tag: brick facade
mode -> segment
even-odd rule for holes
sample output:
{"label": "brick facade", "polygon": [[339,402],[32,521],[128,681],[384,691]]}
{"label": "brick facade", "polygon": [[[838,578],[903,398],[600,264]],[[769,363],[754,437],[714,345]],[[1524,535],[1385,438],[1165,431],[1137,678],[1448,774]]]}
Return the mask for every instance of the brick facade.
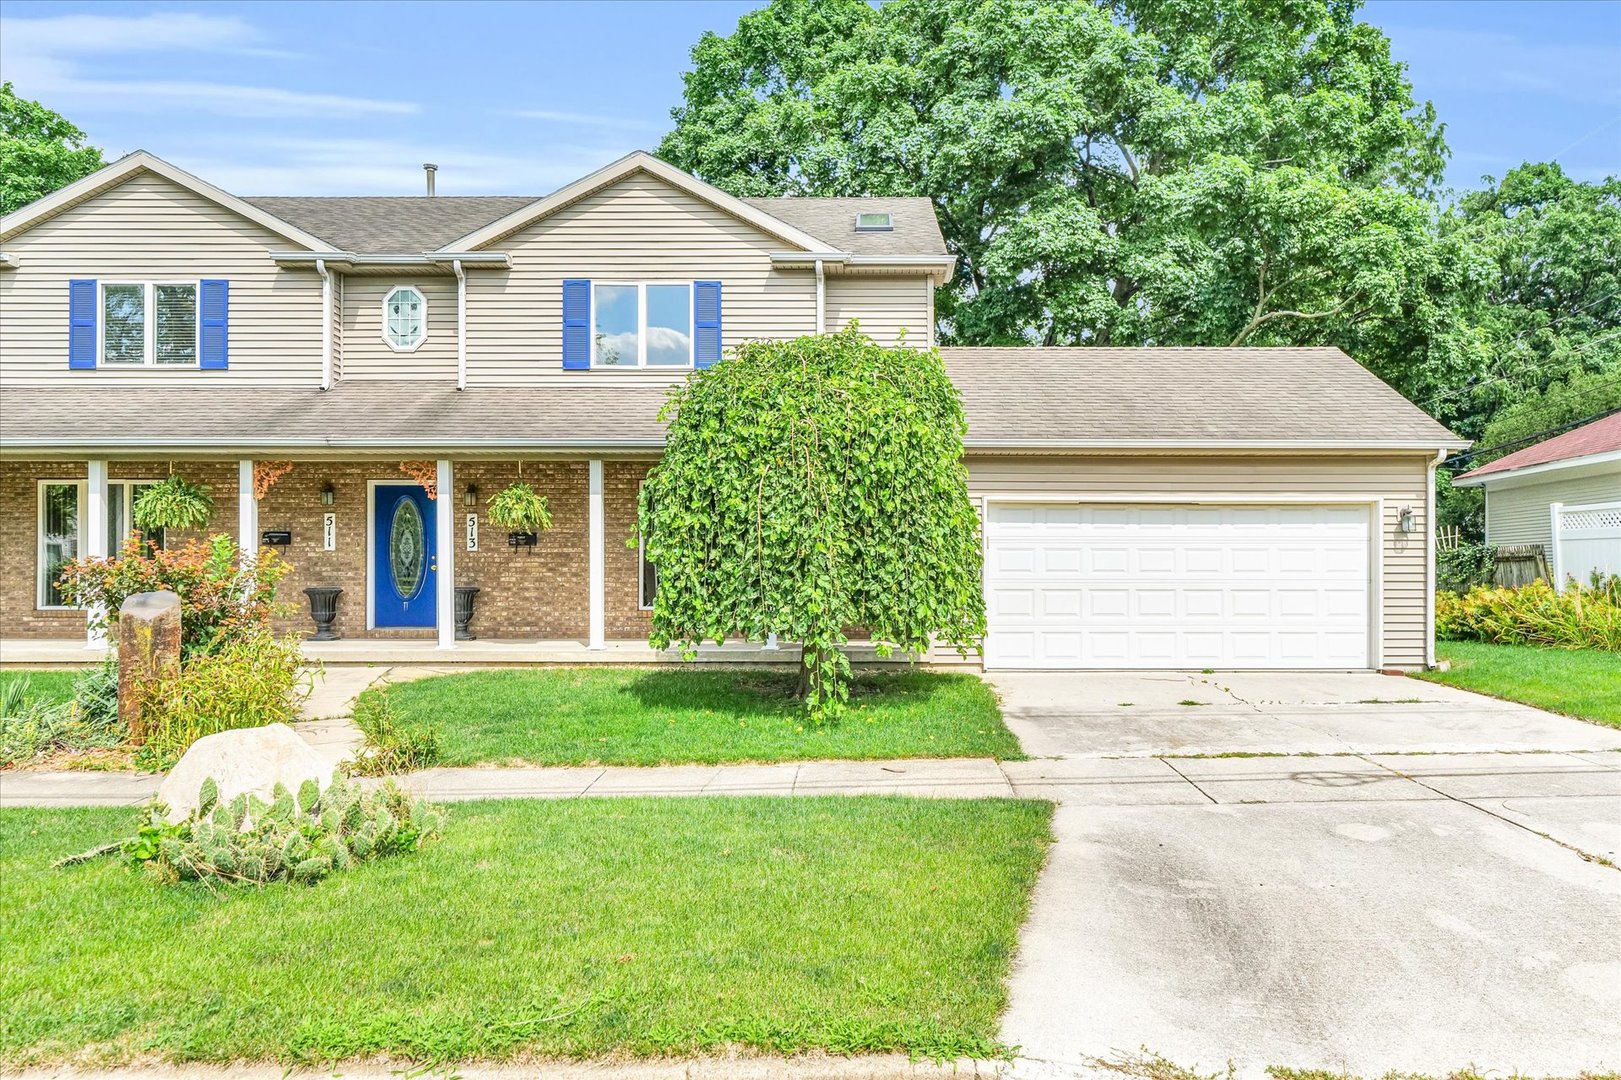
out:
{"label": "brick facade", "polygon": [[[523,463],[522,478],[548,499],[554,523],[533,549],[509,548],[505,532],[486,520],[485,506],[494,494],[520,477],[517,461],[468,461],[455,463],[455,491],[438,494],[437,509],[452,514],[456,584],[480,587],[471,629],[478,638],[585,640],[588,632],[588,464],[584,460]],[[258,506],[259,529],[291,531],[292,543],[276,552],[294,567],[280,586],[280,630],[313,633],[303,588],[333,584],[343,589],[334,628],[345,638],[432,638],[433,629],[367,629],[368,493],[372,482],[409,482],[392,458],[369,463],[300,461],[269,490]],[[78,612],[39,610],[36,605],[38,479],[84,479],[84,462],[0,462],[0,638],[70,638],[84,634],[84,618]],[[651,462],[607,461],[604,465],[606,636],[611,639],[645,639],[650,615],[639,608],[639,551],[625,542],[634,537],[638,487]],[[209,484],[217,509],[207,532],[237,533],[237,462],[176,462],[176,470],[190,481]],[[109,478],[159,479],[168,473],[169,461],[110,461]],[[323,514],[335,513],[335,550],[323,551]],[[478,515],[478,551],[466,550],[466,517]],[[477,488],[475,507],[464,504],[468,485]],[[334,504],[322,505],[320,493],[330,483]],[[171,545],[205,532],[170,535]]]}

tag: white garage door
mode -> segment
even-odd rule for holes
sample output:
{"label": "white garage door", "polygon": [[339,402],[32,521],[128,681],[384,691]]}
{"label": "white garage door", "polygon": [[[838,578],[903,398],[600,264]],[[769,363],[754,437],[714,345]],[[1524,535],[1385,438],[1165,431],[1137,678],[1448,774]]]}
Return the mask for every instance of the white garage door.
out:
{"label": "white garage door", "polygon": [[1370,666],[1370,508],[1366,506],[1278,506],[1022,504],[991,502],[986,520],[987,668],[1358,668]]}

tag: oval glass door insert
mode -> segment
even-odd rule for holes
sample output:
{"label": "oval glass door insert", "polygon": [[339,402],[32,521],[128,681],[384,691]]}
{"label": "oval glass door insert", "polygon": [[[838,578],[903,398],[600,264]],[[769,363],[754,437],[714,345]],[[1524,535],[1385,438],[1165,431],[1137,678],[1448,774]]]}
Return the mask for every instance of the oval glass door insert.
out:
{"label": "oval glass door insert", "polygon": [[402,599],[409,600],[415,597],[422,587],[425,576],[426,552],[424,523],[421,513],[414,501],[409,498],[400,498],[395,506],[390,527],[388,550],[390,575],[396,592]]}

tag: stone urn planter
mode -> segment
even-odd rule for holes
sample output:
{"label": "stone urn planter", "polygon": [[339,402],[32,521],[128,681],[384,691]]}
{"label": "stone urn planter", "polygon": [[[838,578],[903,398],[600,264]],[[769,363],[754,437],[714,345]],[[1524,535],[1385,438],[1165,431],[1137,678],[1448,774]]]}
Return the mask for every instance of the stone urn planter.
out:
{"label": "stone urn planter", "polygon": [[475,636],[469,631],[469,625],[473,616],[476,596],[480,591],[478,586],[455,586],[454,593],[454,619],[456,640],[474,640]]}
{"label": "stone urn planter", "polygon": [[311,639],[315,641],[339,640],[340,636],[332,629],[336,615],[337,601],[343,590],[338,587],[310,587],[303,590],[309,599],[312,618],[316,626],[316,632]]}

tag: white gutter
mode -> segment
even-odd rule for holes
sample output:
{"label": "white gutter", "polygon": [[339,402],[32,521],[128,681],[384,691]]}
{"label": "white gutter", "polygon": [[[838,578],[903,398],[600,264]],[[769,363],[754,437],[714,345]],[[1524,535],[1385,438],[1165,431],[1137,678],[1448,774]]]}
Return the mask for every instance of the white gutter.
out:
{"label": "white gutter", "polygon": [[1425,529],[1427,533],[1425,579],[1425,669],[1432,669],[1436,666],[1435,645],[1435,592],[1437,585],[1436,550],[1437,524],[1436,520],[1437,506],[1436,480],[1438,468],[1450,454],[1447,450],[1441,449],[1427,467],[1428,482],[1426,496]]}
{"label": "white gutter", "polygon": [[333,376],[332,292],[333,288],[332,276],[323,258],[316,258],[315,269],[321,280],[322,313],[321,332],[321,359],[322,363],[321,388],[325,392],[332,388]]}
{"label": "white gutter", "polygon": [[361,254],[346,252],[271,251],[268,255],[273,262],[285,265],[304,265],[323,258],[329,265],[361,267],[408,267],[439,268],[459,260],[470,268],[490,267],[497,268],[511,268],[510,256],[503,252],[471,252],[388,254]]}
{"label": "white gutter", "polygon": [[1475,477],[1464,476],[1453,480],[1453,487],[1473,487],[1495,482],[1506,481],[1569,469],[1621,461],[1621,450],[1609,451],[1502,470]]}
{"label": "white gutter", "polygon": [[467,371],[466,339],[467,325],[466,278],[463,268],[463,259],[452,259],[452,268],[457,280],[457,314],[458,318],[457,339],[457,391],[465,390]]}
{"label": "white gutter", "polygon": [[545,438],[499,438],[452,441],[430,439],[415,441],[384,438],[346,438],[321,436],[251,439],[236,436],[178,437],[160,439],[132,437],[107,438],[90,441],[70,438],[0,441],[0,455],[19,450],[75,450],[90,454],[97,448],[122,449],[132,448],[149,449],[156,453],[169,449],[215,449],[228,448],[245,453],[269,449],[369,449],[425,451],[438,449],[471,450],[574,449],[586,450],[657,449],[664,447],[664,438],[606,439]]}
{"label": "white gutter", "polygon": [[1038,451],[1112,449],[1149,451],[1158,450],[1297,450],[1434,451],[1468,446],[1468,442],[1441,440],[1420,441],[1320,440],[1273,440],[1171,439],[977,439],[971,437],[964,440],[965,448],[976,450]]}

